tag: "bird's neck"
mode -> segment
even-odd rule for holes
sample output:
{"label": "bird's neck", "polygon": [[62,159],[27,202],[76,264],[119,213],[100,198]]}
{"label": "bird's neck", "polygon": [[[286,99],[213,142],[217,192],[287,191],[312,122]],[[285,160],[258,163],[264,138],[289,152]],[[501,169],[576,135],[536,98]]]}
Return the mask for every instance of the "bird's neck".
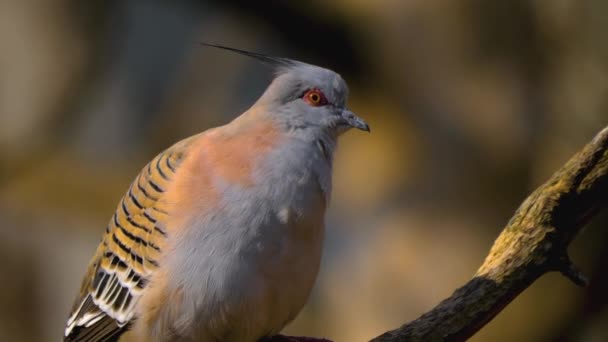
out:
{"label": "bird's neck", "polygon": [[271,114],[272,110],[267,106],[261,103],[257,103],[230,123],[231,129],[236,132],[246,132],[261,125],[271,125],[279,131],[281,135],[288,139],[295,139],[316,146],[319,142],[325,146],[328,157],[332,157],[336,146],[338,136],[334,130],[321,128],[317,126],[301,123],[280,114]]}
{"label": "bird's neck", "polygon": [[[224,137],[226,141],[220,144],[227,147],[231,146],[228,140],[243,140],[245,136],[250,138],[247,143],[239,144],[241,150],[243,145],[248,151],[259,150],[255,155],[256,159],[257,170],[263,169],[260,173],[265,175],[274,182],[283,178],[285,174],[300,174],[312,176],[318,183],[328,200],[331,192],[331,177],[334,153],[337,145],[337,137],[329,132],[311,127],[295,128],[287,125],[274,117],[267,115],[263,109],[254,107],[237,118],[227,125]],[[235,151],[230,154],[238,155]]]}

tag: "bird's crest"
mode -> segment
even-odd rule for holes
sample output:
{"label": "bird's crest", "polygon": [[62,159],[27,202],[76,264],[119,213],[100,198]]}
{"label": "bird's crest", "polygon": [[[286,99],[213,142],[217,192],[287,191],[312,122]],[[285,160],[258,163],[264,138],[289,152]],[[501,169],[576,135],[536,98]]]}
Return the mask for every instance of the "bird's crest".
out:
{"label": "bird's crest", "polygon": [[211,43],[200,42],[201,45],[225,50],[249,57],[257,60],[263,63],[272,67],[279,73],[296,66],[304,64],[305,63],[294,60],[282,57],[277,57],[235,48],[217,44]]}

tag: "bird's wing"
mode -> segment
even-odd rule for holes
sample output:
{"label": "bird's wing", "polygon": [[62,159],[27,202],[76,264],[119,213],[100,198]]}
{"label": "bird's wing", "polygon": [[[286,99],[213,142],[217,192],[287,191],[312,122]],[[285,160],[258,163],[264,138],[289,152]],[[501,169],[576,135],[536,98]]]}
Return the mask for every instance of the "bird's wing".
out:
{"label": "bird's wing", "polygon": [[127,331],[134,318],[134,308],[146,287],[148,281],[157,268],[166,235],[164,224],[167,219],[166,205],[163,200],[163,195],[197,135],[176,144],[158,155],[140,172],[121,201],[108,225],[97,251],[89,266],[66,326],[64,341],[116,341],[123,332]]}

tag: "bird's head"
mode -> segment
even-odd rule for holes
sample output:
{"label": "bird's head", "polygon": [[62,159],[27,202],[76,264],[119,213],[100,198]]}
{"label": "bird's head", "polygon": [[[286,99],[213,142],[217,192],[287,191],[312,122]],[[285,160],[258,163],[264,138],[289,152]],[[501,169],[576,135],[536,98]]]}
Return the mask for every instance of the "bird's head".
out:
{"label": "bird's head", "polygon": [[269,56],[251,52],[213,44],[203,44],[236,52],[259,60],[273,67],[275,71],[275,78],[254,106],[261,106],[277,120],[292,130],[313,131],[323,132],[338,136],[351,128],[355,128],[369,132],[370,128],[366,122],[347,109],[346,102],[348,95],[348,88],[346,83],[338,73],[321,67],[285,58]]}

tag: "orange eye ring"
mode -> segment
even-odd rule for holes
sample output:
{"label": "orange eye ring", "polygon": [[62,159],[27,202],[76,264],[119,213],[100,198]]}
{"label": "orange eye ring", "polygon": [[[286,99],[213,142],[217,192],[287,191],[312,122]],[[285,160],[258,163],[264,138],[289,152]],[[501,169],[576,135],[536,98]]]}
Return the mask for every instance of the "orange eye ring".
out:
{"label": "orange eye ring", "polygon": [[318,89],[311,89],[306,92],[305,93],[302,98],[307,103],[312,106],[322,106],[327,104],[327,101],[323,93]]}

